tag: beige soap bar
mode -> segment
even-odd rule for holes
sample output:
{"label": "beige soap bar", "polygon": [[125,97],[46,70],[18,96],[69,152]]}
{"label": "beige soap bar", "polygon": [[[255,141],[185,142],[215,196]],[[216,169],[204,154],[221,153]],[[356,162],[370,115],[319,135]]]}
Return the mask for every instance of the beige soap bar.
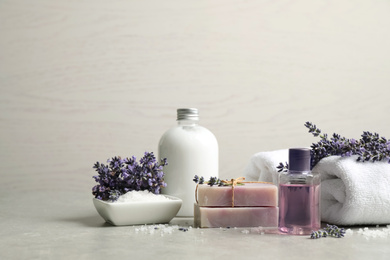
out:
{"label": "beige soap bar", "polygon": [[[238,185],[234,187],[234,207],[249,207],[253,206],[268,207],[274,207],[278,206],[278,191],[277,186],[273,184],[259,183],[244,183],[244,185]],[[232,186],[210,186],[206,184],[201,184],[203,185],[198,185],[197,192],[197,200],[199,206],[216,207],[231,207],[232,203],[233,195]]]}
{"label": "beige soap bar", "polygon": [[195,203],[194,208],[194,223],[195,227],[206,228],[233,227],[278,227],[278,219],[279,207],[225,207],[223,208],[219,207],[215,208],[205,207],[201,207]]}

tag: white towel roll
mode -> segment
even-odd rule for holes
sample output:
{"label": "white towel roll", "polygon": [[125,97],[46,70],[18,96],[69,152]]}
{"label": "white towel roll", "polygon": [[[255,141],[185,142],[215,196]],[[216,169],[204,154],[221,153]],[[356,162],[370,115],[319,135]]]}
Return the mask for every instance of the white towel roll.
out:
{"label": "white towel roll", "polygon": [[384,161],[378,162],[356,162],[357,156],[348,157],[331,156],[321,160],[314,168],[312,172],[317,172],[321,174],[321,204],[321,208],[322,221],[342,225],[385,224],[390,224],[390,164]]}

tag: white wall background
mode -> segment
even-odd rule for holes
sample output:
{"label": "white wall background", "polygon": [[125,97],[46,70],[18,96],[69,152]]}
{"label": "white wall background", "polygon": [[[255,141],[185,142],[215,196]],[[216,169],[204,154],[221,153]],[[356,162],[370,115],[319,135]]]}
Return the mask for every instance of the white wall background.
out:
{"label": "white wall background", "polygon": [[195,1],[171,0],[113,0],[109,1],[81,0],[58,1],[48,0],[1,0],[0,5],[0,163],[1,185],[0,194],[3,200],[11,190],[31,192],[30,184],[52,185],[52,189],[78,191],[88,193],[93,185],[93,163],[116,155],[140,157],[146,150],[156,152],[159,139],[165,130],[176,124],[176,107],[197,107],[201,114],[201,124],[216,134],[220,147],[220,177],[227,178],[241,176],[250,156],[257,152],[297,146],[307,146],[317,140],[307,133],[304,122],[311,121],[317,124],[323,131],[358,138],[363,130],[373,131],[390,138],[389,110],[390,78],[390,0],[331,1],[287,0],[282,1],[248,0],[199,0]]}

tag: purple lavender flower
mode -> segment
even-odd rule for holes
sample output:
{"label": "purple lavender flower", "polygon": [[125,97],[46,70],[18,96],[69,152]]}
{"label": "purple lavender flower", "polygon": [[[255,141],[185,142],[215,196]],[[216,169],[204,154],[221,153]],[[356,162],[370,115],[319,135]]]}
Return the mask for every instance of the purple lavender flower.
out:
{"label": "purple lavender flower", "polygon": [[110,191],[109,192],[109,200],[112,201],[116,201],[122,193],[118,190],[112,190]]}
{"label": "purple lavender flower", "polygon": [[280,162],[278,166],[276,167],[278,170],[278,172],[287,171],[288,169],[288,163],[286,162],[284,166],[284,164]]}
{"label": "purple lavender flower", "polygon": [[210,177],[210,180],[208,181],[208,185],[212,187],[212,186],[217,184],[218,182],[218,178],[216,177]]}
{"label": "purple lavender flower", "polygon": [[197,183],[199,182],[199,176],[197,175],[195,175],[193,179],[194,182]]}

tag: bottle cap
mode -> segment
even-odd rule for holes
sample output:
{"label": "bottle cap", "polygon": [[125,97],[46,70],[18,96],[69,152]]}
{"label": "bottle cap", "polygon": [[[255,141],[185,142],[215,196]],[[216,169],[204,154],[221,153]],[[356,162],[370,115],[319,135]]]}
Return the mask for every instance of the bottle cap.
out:
{"label": "bottle cap", "polygon": [[289,149],[289,170],[292,171],[310,171],[311,169],[310,164],[311,158],[310,149],[306,148],[293,148]]}
{"label": "bottle cap", "polygon": [[177,109],[177,120],[199,120],[199,118],[198,109],[194,108],[179,108],[181,109]]}

